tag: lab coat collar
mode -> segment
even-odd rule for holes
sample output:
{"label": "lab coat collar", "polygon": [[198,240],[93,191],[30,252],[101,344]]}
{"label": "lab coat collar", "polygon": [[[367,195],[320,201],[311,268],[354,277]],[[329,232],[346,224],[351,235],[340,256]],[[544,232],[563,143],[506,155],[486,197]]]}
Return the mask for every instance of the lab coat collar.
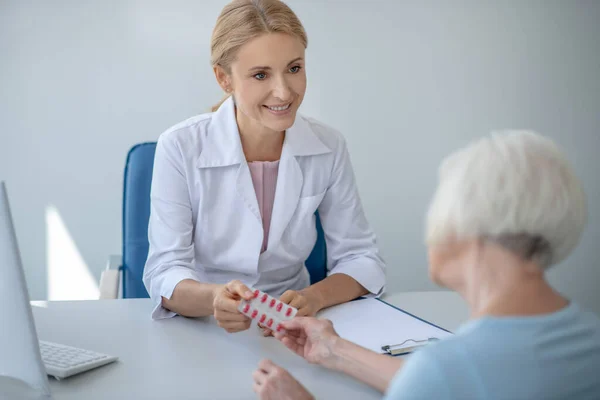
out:
{"label": "lab coat collar", "polygon": [[[225,101],[213,115],[208,128],[207,137],[196,165],[200,168],[222,167],[244,163],[245,159],[235,116],[235,105],[231,97]],[[297,115],[295,122],[286,132],[282,153],[282,157],[287,156],[308,156],[328,153],[332,151],[319,139],[306,119],[300,115]]]}

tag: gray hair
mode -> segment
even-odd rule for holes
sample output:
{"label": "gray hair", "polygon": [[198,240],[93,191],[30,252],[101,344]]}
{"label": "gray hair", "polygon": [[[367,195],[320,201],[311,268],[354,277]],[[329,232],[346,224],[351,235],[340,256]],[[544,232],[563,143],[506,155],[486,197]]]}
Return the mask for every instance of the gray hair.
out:
{"label": "gray hair", "polygon": [[534,236],[527,234],[511,234],[493,238],[490,237],[486,238],[489,241],[497,244],[510,251],[525,260],[534,262],[543,268],[547,268],[549,266],[552,259],[552,249],[550,244],[547,240],[540,236]]}
{"label": "gray hair", "polygon": [[427,217],[426,242],[430,244],[442,243],[451,239],[484,238],[491,239],[524,258],[534,260],[543,267],[559,263],[571,253],[579,241],[587,222],[587,209],[584,191],[571,166],[553,141],[532,131],[509,131],[495,133],[479,140],[452,154],[443,161],[440,168],[438,186],[431,203]]}

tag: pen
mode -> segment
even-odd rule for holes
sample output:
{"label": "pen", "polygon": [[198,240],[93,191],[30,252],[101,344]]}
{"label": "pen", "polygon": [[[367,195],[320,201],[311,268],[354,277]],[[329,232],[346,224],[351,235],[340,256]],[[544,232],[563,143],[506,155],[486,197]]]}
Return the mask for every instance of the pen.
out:
{"label": "pen", "polygon": [[391,345],[386,345],[381,347],[382,350],[392,356],[401,355],[410,353],[419,348],[430,343],[440,340],[433,337],[428,339],[420,340],[409,339],[399,344]]}

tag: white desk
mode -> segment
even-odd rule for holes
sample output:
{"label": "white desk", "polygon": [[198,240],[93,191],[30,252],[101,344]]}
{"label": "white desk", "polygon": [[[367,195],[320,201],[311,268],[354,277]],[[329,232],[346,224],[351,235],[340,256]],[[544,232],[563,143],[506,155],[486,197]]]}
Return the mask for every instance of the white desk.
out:
{"label": "white desk", "polygon": [[[40,339],[75,346],[119,356],[118,362],[60,381],[50,378],[52,392],[55,400],[70,399],[256,399],[252,389],[252,373],[262,358],[269,358],[287,369],[305,385],[318,399],[380,399],[380,393],[345,376],[308,363],[293,354],[272,338],[263,338],[255,327],[243,333],[229,334],[217,327],[212,318],[194,319],[180,318],[153,322],[150,318],[152,306],[148,299],[138,300],[113,300],[58,302],[33,302],[33,312]],[[422,292],[390,295],[385,299],[404,309],[450,330],[466,318],[466,307],[454,294],[441,292]]]}
{"label": "white desk", "polygon": [[445,291],[431,291],[429,292],[405,292],[385,295],[383,300],[428,321],[453,332],[463,323],[469,318],[469,311],[466,303],[457,293]]}

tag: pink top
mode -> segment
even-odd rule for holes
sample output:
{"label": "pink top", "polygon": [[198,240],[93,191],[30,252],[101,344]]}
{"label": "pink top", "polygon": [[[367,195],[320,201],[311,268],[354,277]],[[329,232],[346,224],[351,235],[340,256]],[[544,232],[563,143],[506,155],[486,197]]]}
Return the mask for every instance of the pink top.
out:
{"label": "pink top", "polygon": [[252,178],[262,219],[263,227],[263,241],[261,253],[265,251],[267,247],[271,218],[273,207],[278,173],[279,161],[269,162],[265,161],[248,162]]}

